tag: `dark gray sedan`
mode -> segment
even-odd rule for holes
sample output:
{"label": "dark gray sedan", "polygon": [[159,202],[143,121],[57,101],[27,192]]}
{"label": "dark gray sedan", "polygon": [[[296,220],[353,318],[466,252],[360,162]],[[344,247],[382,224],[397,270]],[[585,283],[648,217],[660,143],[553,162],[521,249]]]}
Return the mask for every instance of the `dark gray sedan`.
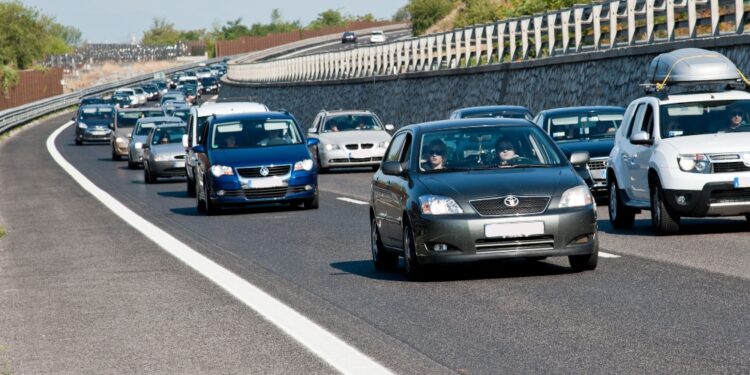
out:
{"label": "dark gray sedan", "polygon": [[143,148],[144,179],[146,183],[155,183],[159,177],[185,177],[185,151],[182,142],[182,138],[186,131],[184,123],[173,124],[163,125],[152,129]]}
{"label": "dark gray sedan", "polygon": [[573,164],[585,164],[588,160],[588,153],[573,153],[569,161],[546,133],[527,120],[513,119],[460,119],[412,125],[400,129],[394,136],[380,169],[373,177],[370,205],[372,258],[377,269],[395,268],[399,256],[404,256],[407,276],[418,279],[429,264],[463,262],[520,257],[540,259],[551,256],[568,256],[572,268],[577,271],[595,269],[598,258],[598,241],[595,204],[589,189],[573,168]]}

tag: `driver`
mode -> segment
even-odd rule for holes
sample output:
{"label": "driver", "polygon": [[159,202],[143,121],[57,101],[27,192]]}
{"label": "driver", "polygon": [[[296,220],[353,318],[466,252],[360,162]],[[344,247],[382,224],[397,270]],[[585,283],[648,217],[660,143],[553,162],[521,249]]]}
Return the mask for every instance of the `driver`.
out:
{"label": "driver", "polygon": [[499,158],[498,167],[505,167],[512,166],[520,157],[516,154],[516,149],[512,142],[499,137],[495,144],[495,150]]}
{"label": "driver", "polygon": [[725,132],[731,132],[735,131],[744,124],[743,121],[743,115],[741,111],[735,110],[731,112],[731,114],[728,123],[723,130]]}

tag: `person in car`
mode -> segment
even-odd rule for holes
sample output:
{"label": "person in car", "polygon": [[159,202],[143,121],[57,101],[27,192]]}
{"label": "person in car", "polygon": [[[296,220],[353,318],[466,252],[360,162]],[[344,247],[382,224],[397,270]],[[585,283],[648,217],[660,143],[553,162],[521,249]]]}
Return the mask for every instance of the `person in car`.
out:
{"label": "person in car", "polygon": [[268,136],[264,139],[259,142],[259,145],[263,146],[288,144],[292,143],[291,138],[284,130],[281,129],[277,130],[272,130],[268,132]]}
{"label": "person in car", "polygon": [[236,138],[234,135],[228,135],[224,140],[224,147],[227,148],[235,148],[237,147]]}
{"label": "person in car", "polygon": [[514,165],[522,158],[517,154],[516,149],[512,142],[503,138],[498,138],[495,144],[495,150],[499,159],[498,164],[499,167],[509,167]]}
{"label": "person in car", "polygon": [[429,160],[422,166],[426,170],[439,170],[445,168],[445,156],[447,148],[444,142],[439,139],[435,139],[429,143],[427,148],[426,157]]}
{"label": "person in car", "polygon": [[737,131],[739,127],[744,125],[742,112],[734,110],[736,111],[732,111],[727,126],[723,130],[723,132],[730,132]]}

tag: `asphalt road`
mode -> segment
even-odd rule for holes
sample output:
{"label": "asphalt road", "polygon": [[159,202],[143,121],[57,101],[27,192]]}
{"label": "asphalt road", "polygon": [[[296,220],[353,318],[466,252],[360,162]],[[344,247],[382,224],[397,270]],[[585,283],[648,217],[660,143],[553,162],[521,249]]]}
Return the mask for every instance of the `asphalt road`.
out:
{"label": "asphalt road", "polygon": [[[127,170],[126,162],[111,162],[107,145],[74,146],[72,128],[62,133],[56,143],[63,156],[94,182],[130,208],[225,267],[282,300],[395,372],[416,374],[450,372],[470,374],[531,373],[750,373],[750,324],[747,319],[747,307],[750,303],[750,257],[744,220],[690,220],[684,235],[666,238],[652,237],[644,216],[632,233],[613,232],[606,221],[606,207],[599,207],[602,250],[622,257],[601,259],[595,272],[571,273],[564,258],[541,261],[512,261],[442,269],[432,282],[407,282],[402,272],[376,272],[370,263],[367,206],[339,200],[340,196],[367,201],[371,171],[340,171],[320,177],[321,208],[311,211],[271,207],[237,210],[214,217],[198,216],[194,199],[186,197],[184,180],[176,179],[145,186],[142,171]],[[265,326],[254,314],[237,307],[236,315],[215,324],[206,314],[219,304],[232,306],[232,300],[188,270],[181,267],[86,197],[49,159],[40,141],[66,120],[63,116],[18,135],[0,149],[3,190],[15,185],[13,193],[3,192],[0,211],[9,230],[10,254],[21,246],[32,254],[56,243],[59,235],[66,245],[57,251],[74,249],[86,273],[85,261],[101,251],[124,262],[144,257],[132,272],[155,268],[149,257],[168,265],[164,271],[180,283],[162,285],[165,290],[180,289],[186,302],[203,289],[194,318],[208,325],[201,331],[182,327],[191,338],[213,337],[202,345],[203,351],[220,354],[237,339],[252,351],[258,337],[242,334],[242,329]],[[272,329],[265,331],[269,341],[285,348],[277,359],[266,364],[276,372],[325,372],[331,370]],[[24,344],[31,332],[27,320],[7,317],[0,321],[0,339],[10,340],[22,349],[31,348],[51,357],[50,347]],[[132,326],[118,327],[108,338],[144,334],[142,325],[173,327],[170,313],[137,315]],[[176,309],[157,285],[148,284],[127,294],[129,299],[158,304],[153,309]],[[71,312],[114,311],[126,296],[114,294],[108,302],[75,298],[74,306],[57,301]],[[118,231],[101,233],[88,242],[83,219]],[[80,355],[86,339],[71,340],[70,358]],[[14,277],[5,276],[3,286],[9,282],[33,300]],[[11,160],[20,153],[26,167],[16,176],[17,166]],[[38,192],[44,203],[23,199],[26,191]],[[155,283],[160,280],[134,276],[130,283]],[[35,233],[42,239],[25,243],[23,234]],[[232,337],[211,336],[214,328]],[[52,263],[41,271],[53,272],[59,265]],[[47,206],[53,204],[70,205],[52,210]],[[74,245],[84,239],[86,251]],[[12,338],[2,335],[11,326]],[[191,351],[189,344],[175,352]],[[159,349],[145,345],[142,352]],[[90,334],[106,335],[92,328]],[[44,324],[63,324],[52,319]],[[299,361],[282,362],[289,356]]]}

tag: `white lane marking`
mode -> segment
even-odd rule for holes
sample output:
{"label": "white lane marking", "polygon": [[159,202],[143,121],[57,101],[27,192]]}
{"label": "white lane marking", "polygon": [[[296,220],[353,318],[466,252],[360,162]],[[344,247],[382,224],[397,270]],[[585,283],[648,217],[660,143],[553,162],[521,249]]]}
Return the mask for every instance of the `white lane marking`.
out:
{"label": "white lane marking", "polygon": [[294,339],[317,356],[342,373],[347,374],[393,374],[389,370],[319,325],[247,281],[194,250],[165,231],[141,217],[103,190],[98,187],[77,170],[60,154],[55,145],[55,140],[63,130],[73,124],[72,120],[60,127],[48,137],[46,144],[48,151],[54,160],[80,185],[119,217],[169,253],[222,288]]}
{"label": "white lane marking", "polygon": [[337,197],[337,199],[343,201],[355,204],[361,205],[365,205],[370,204],[367,202],[358,200],[345,197]]}
{"label": "white lane marking", "polygon": [[600,251],[599,250],[598,256],[604,258],[620,258],[621,256],[613,254]]}

